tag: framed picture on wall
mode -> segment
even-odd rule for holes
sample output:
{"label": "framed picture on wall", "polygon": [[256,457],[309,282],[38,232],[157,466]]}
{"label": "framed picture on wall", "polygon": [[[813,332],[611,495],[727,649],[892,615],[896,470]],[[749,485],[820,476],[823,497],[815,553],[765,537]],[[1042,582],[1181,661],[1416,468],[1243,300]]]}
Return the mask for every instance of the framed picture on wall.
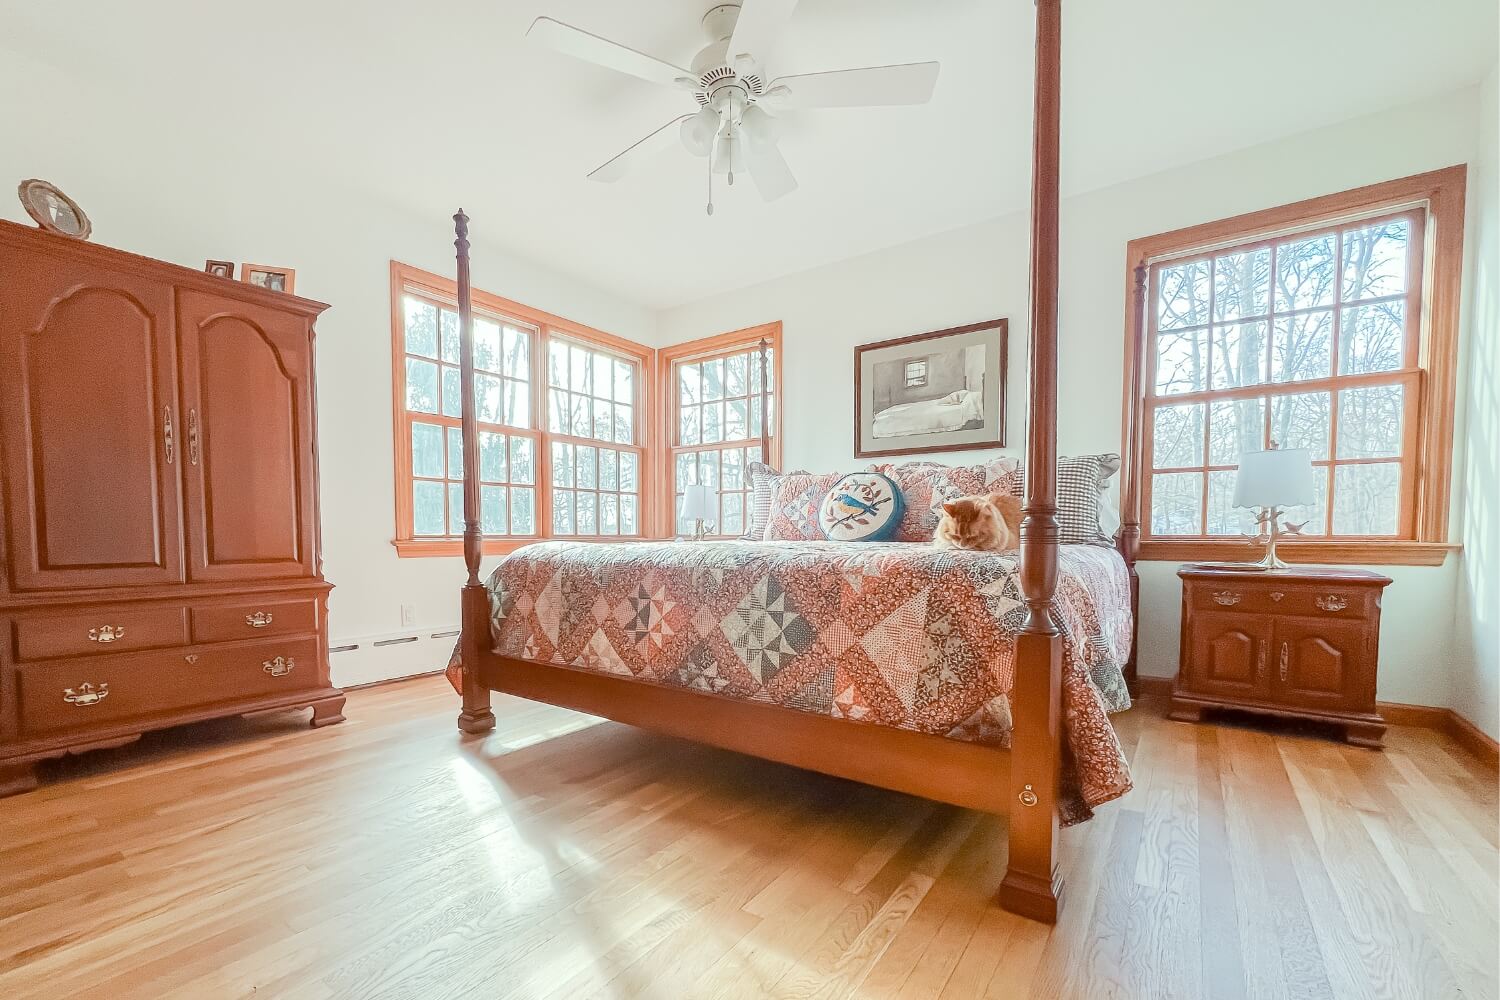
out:
{"label": "framed picture on wall", "polygon": [[995,320],[859,346],[855,350],[855,455],[862,458],[1004,446],[1005,395],[1007,364],[1007,319]]}

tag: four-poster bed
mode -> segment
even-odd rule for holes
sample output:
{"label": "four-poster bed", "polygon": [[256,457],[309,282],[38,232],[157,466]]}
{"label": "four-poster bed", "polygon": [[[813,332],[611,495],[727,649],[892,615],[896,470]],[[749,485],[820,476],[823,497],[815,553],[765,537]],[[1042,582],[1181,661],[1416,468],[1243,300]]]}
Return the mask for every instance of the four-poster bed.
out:
{"label": "four-poster bed", "polygon": [[[761,700],[739,700],[495,652],[491,638],[492,595],[480,579],[481,544],[478,476],[478,428],[474,410],[468,220],[461,210],[455,217],[462,368],[465,554],[468,576],[462,593],[461,686],[463,706],[457,725],[469,734],[494,728],[490,691],[507,693],[798,766],[1009,817],[1009,858],[998,901],[1008,910],[1039,921],[1055,922],[1063,883],[1057,867],[1060,791],[1067,747],[1063,706],[1064,641],[1053,611],[1059,576],[1059,532],[1056,470],[1060,0],[1037,0],[1036,74],[1030,264],[1028,434],[1019,580],[1025,616],[1014,637],[1013,682],[1007,694],[1010,713],[1009,748],[797,711]],[[1120,542],[1134,592],[1132,513],[1127,506]]]}

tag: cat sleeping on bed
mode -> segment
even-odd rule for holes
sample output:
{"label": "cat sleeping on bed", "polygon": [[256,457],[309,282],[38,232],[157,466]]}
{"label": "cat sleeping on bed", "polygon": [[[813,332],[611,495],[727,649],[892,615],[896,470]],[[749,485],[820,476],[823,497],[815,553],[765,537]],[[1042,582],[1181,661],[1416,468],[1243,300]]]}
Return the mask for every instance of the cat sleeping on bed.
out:
{"label": "cat sleeping on bed", "polygon": [[962,497],[943,504],[943,515],[935,532],[934,545],[940,548],[958,548],[982,551],[1008,551],[1018,548],[1021,516],[1021,500],[1008,494],[994,493],[989,495]]}

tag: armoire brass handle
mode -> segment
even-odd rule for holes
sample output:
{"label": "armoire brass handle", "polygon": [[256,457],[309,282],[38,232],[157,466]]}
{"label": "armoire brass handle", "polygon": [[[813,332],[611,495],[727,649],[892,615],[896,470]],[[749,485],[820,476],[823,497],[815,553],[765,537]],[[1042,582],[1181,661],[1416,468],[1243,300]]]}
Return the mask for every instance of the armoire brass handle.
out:
{"label": "armoire brass handle", "polygon": [[164,451],[165,461],[170,465],[174,463],[175,452],[174,431],[171,408],[165,405],[163,418],[164,422],[163,427]]}
{"label": "armoire brass handle", "polygon": [[295,666],[294,658],[279,656],[263,663],[263,671],[274,677],[284,676],[292,672]]}
{"label": "armoire brass handle", "polygon": [[199,459],[199,435],[197,414],[195,408],[191,408],[189,412],[188,429],[189,458],[192,465],[197,466]]}
{"label": "armoire brass handle", "polygon": [[1284,682],[1288,679],[1289,650],[1289,646],[1287,642],[1281,643],[1279,671],[1280,680]]}
{"label": "armoire brass handle", "polygon": [[109,695],[108,682],[96,686],[90,683],[85,683],[76,688],[65,688],[63,692],[63,699],[66,703],[81,707],[87,707],[99,703]]}
{"label": "armoire brass handle", "polygon": [[122,625],[110,625],[106,624],[88,629],[87,638],[91,641],[102,643],[111,643],[124,637],[126,631]]}
{"label": "armoire brass handle", "polygon": [[245,623],[252,628],[264,628],[270,626],[273,622],[273,617],[272,613],[262,611],[258,611],[250,615],[245,616]]}

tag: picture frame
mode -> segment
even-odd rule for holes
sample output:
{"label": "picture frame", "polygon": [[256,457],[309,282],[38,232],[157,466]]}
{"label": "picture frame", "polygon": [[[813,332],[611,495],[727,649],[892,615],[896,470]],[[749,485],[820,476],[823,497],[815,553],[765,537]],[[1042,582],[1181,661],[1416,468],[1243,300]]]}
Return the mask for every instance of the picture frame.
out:
{"label": "picture frame", "polygon": [[35,177],[22,181],[18,186],[18,195],[27,214],[43,229],[54,234],[85,241],[92,233],[92,223],[77,203],[50,182]]}
{"label": "picture frame", "polygon": [[855,456],[866,458],[1004,447],[1005,440],[1006,386],[1008,370],[1008,319],[997,319],[857,346],[854,359],[855,409]]}
{"label": "picture frame", "polygon": [[273,291],[294,294],[295,271],[291,268],[247,263],[242,263],[240,267],[240,281]]}
{"label": "picture frame", "polygon": [[208,273],[223,278],[233,280],[235,276],[235,263],[230,261],[206,260],[204,270]]}

